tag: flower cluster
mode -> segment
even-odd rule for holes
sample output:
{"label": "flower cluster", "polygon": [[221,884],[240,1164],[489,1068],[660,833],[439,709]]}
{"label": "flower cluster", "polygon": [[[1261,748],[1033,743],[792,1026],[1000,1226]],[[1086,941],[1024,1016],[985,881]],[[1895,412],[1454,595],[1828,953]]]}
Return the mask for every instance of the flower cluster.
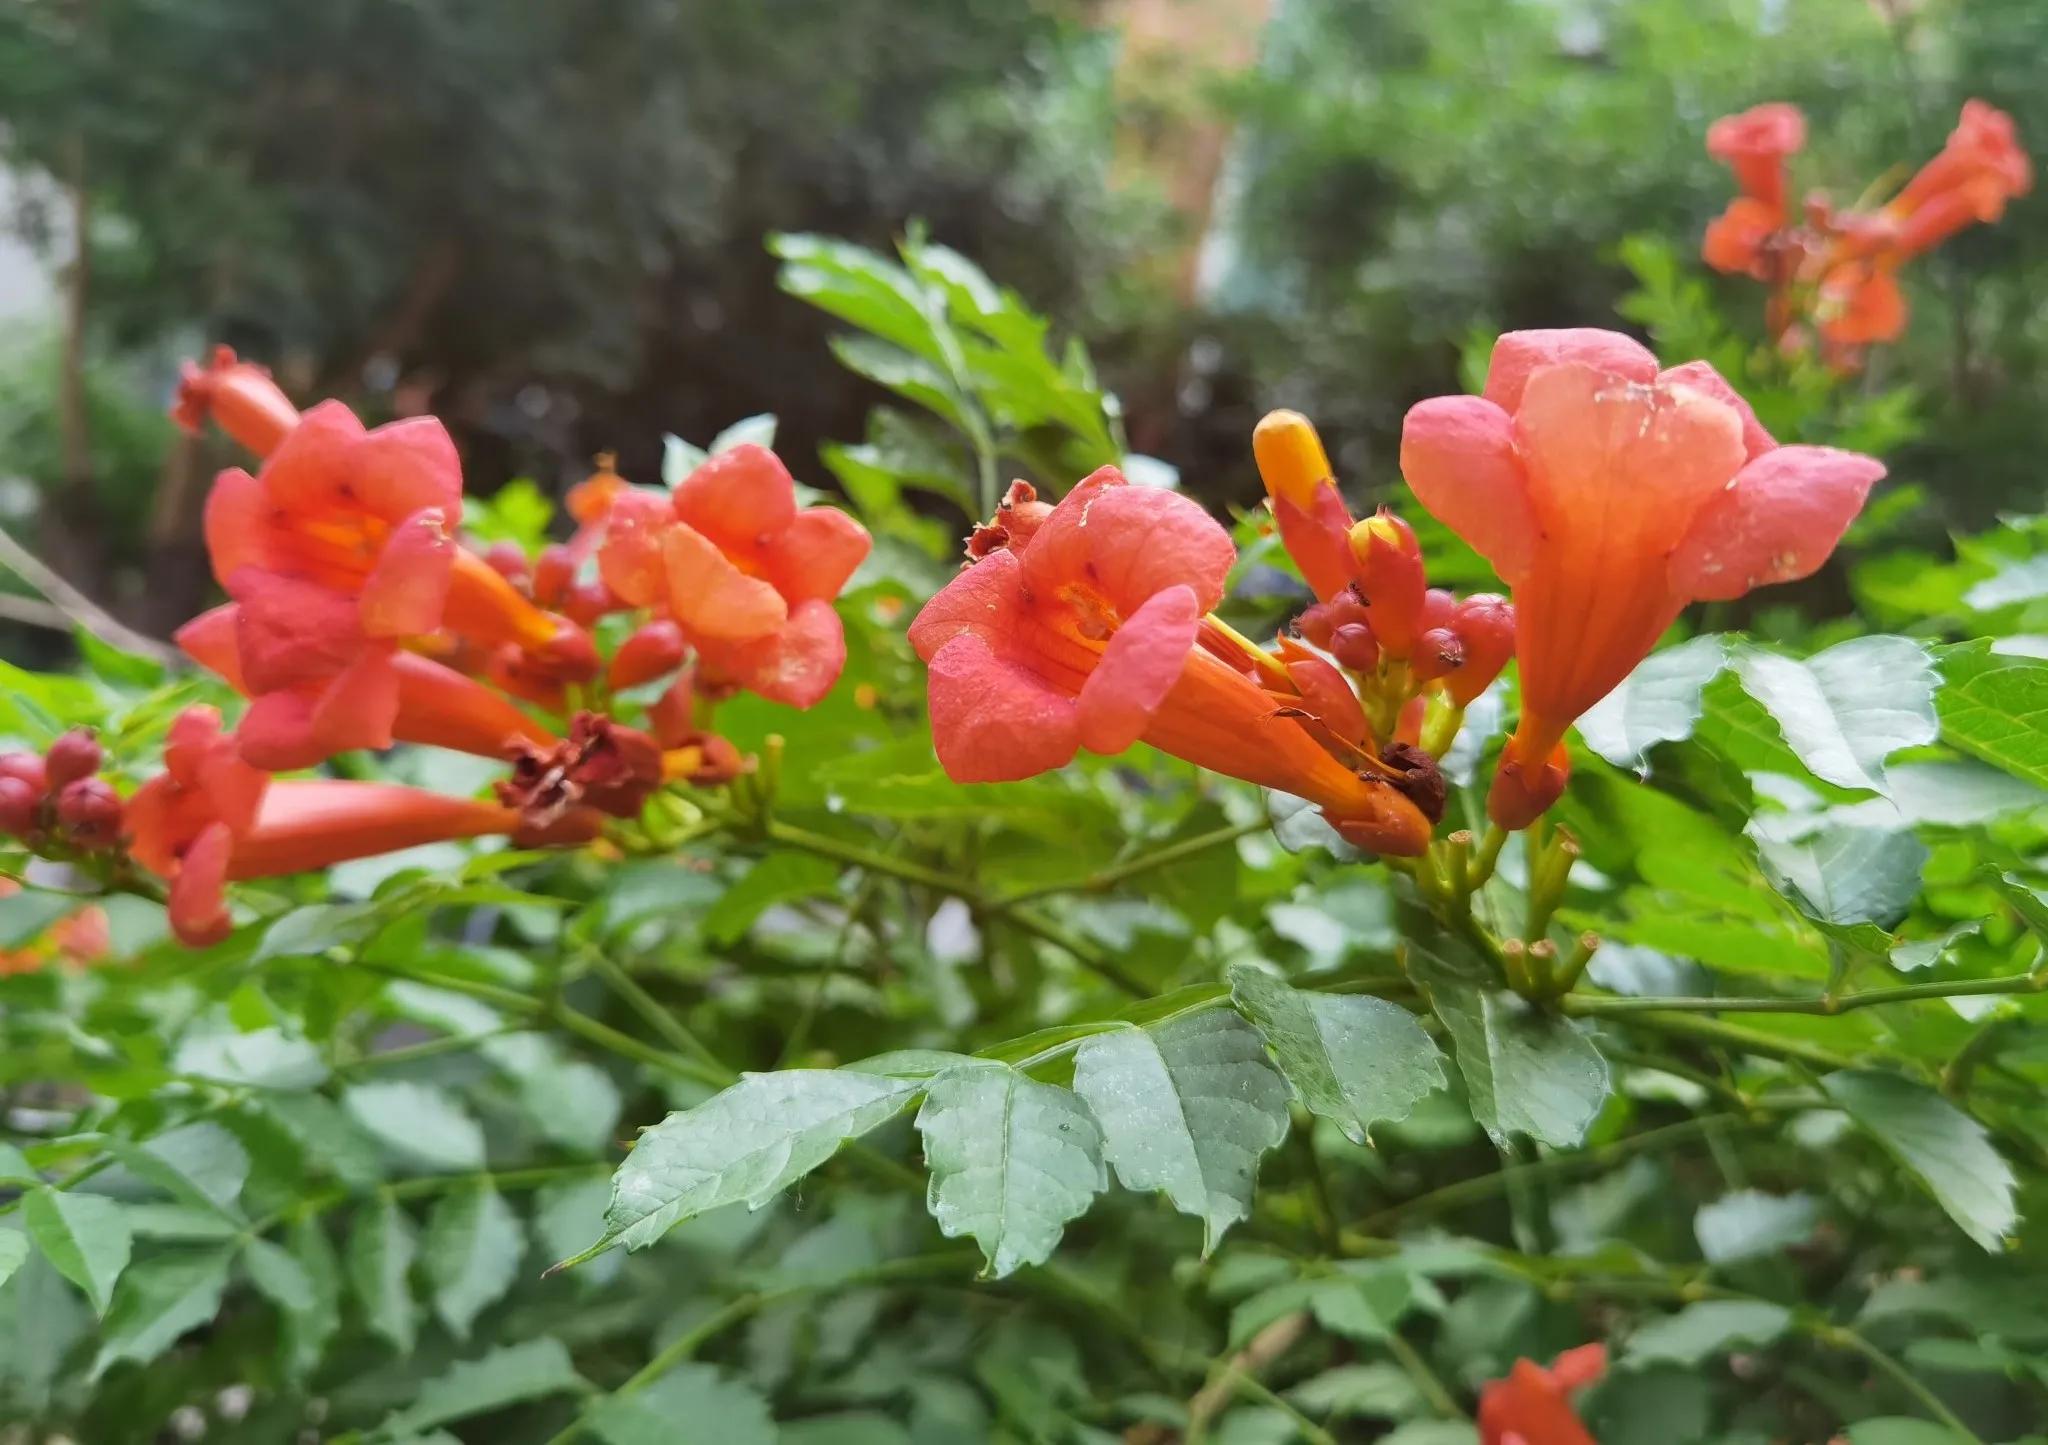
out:
{"label": "flower cluster", "polygon": [[1416,499],[1495,567],[1513,599],[1431,590],[1413,530],[1386,510],[1356,521],[1342,499],[1320,440],[1304,417],[1277,411],[1258,426],[1253,447],[1279,533],[1317,599],[1270,648],[1244,637],[1216,616],[1236,554],[1226,532],[1192,501],[1100,469],[1051,506],[1021,481],[969,543],[969,562],[912,623],[910,641],[927,664],[935,750],[950,777],[971,783],[1023,778],[1064,765],[1082,750],[1112,755],[1141,740],[1208,769],[1308,799],[1348,841],[1384,854],[1422,854],[1445,803],[1438,759],[1455,739],[1469,704],[1518,658],[1522,708],[1488,796],[1489,816],[1503,830],[1527,827],[1559,798],[1569,774],[1565,732],[1633,669],[1691,600],[1731,600],[1758,586],[1806,577],[1824,562],[1884,470],[1874,459],[1828,448],[1778,445],[1728,383],[1703,361],[1666,370],[1632,338],[1596,329],[1507,333],[1496,343],[1483,395],[1435,398],[1413,407],[1404,424],[1401,466]]}
{"label": "flower cluster", "polygon": [[1868,345],[1893,341],[1903,332],[1909,311],[1896,276],[1902,265],[1973,223],[1996,222],[2009,201],[2028,192],[2032,171],[2009,116],[1980,100],[1968,101],[1944,148],[1887,201],[1838,207],[1822,192],[1811,192],[1796,211],[1789,197],[1786,163],[1805,146],[1806,122],[1798,108],[1784,103],[1766,104],[1716,122],[1708,131],[1707,150],[1733,170],[1741,192],[1707,228],[1701,253],[1717,271],[1751,276],[1771,288],[1766,317],[1773,340],[1793,349],[1805,345],[1808,321],[1818,333],[1825,357],[1838,369],[1854,370]]}
{"label": "flower cluster", "polygon": [[[846,650],[833,600],[869,549],[866,531],[838,510],[798,507],[792,478],[769,451],[745,446],[712,458],[669,496],[631,487],[605,466],[568,499],[577,535],[530,558],[515,546],[476,552],[461,543],[462,483],[455,445],[438,421],[420,417],[369,429],[337,401],[300,413],[266,374],[223,349],[184,376],[173,415],[192,429],[211,419],[261,459],[259,469],[222,471],[206,501],[205,536],[211,565],[228,601],[178,630],[180,648],[249,701],[232,732],[213,708],[191,707],[170,726],[160,771],[127,798],[98,776],[100,747],[88,734],[66,734],[44,754],[0,757],[0,830],[49,855],[111,852],[167,880],[170,917],[180,939],[205,944],[228,932],[227,881],[299,872],[434,841],[502,834],[528,844],[587,841],[612,817],[633,819],[664,784],[725,782],[742,770],[738,750],[710,729],[714,703],[742,688],[802,708],[817,702],[838,679]],[[340,753],[403,741],[505,760],[509,769],[489,802],[382,784],[273,776],[318,767]],[[615,617],[621,642],[604,657],[592,630]]]}

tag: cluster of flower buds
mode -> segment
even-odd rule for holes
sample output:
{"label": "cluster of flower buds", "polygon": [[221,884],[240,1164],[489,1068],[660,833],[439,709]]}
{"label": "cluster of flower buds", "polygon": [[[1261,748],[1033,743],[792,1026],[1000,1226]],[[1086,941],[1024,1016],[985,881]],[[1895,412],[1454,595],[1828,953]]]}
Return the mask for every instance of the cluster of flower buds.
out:
{"label": "cluster of flower buds", "polygon": [[[801,708],[817,702],[839,678],[846,648],[833,600],[869,549],[867,532],[841,511],[799,507],[792,478],[770,451],[742,446],[710,459],[670,494],[629,486],[607,460],[567,498],[576,534],[533,555],[504,543],[479,552],[461,542],[462,480],[454,443],[437,420],[419,417],[369,429],[337,401],[300,413],[266,373],[223,348],[185,373],[172,414],[192,430],[211,420],[262,460],[255,474],[235,467],[220,473],[206,503],[205,538],[214,573],[230,600],[179,629],[181,648],[249,701],[232,731],[213,708],[190,708],[172,724],[159,771],[126,800],[97,776],[100,748],[88,734],[67,734],[47,754],[0,757],[0,828],[45,853],[111,851],[166,880],[173,930],[195,945],[218,940],[232,927],[224,889],[231,880],[281,875],[437,841],[503,834],[527,846],[588,841],[612,818],[635,819],[663,786],[728,782],[744,767],[737,749],[711,729],[715,702],[743,688]],[[385,749],[403,741],[503,760],[509,769],[490,802],[383,784],[279,778],[356,749]],[[592,629],[623,612],[618,644],[607,658]]]}
{"label": "cluster of flower buds", "polygon": [[1805,146],[1805,116],[1791,104],[1769,103],[1719,120],[1708,130],[1707,151],[1732,169],[1742,192],[1706,229],[1702,258],[1720,272],[1752,276],[1771,288],[1766,320],[1774,342],[1794,351],[1808,344],[1807,322],[1818,332],[1824,356],[1837,370],[1855,370],[1869,345],[1894,341],[1904,330],[1909,311],[1896,277],[1902,265],[1970,225],[1998,221],[2008,202],[2031,189],[2031,168],[2009,115],[1981,101],[1970,100],[1942,151],[1883,204],[1836,207],[1824,193],[1813,192],[1796,212],[1789,199],[1785,162]]}
{"label": "cluster of flower buds", "polygon": [[1440,755],[1456,735],[1464,711],[1499,675],[1514,652],[1514,613],[1506,598],[1486,592],[1461,598],[1427,584],[1425,563],[1412,527],[1385,508],[1355,523],[1338,491],[1321,441],[1307,419],[1292,411],[1275,411],[1254,432],[1254,452],[1283,541],[1319,598],[1299,616],[1280,648],[1292,671],[1309,665],[1295,639],[1312,644],[1344,670],[1379,743]]}
{"label": "cluster of flower buds", "polygon": [[0,835],[13,837],[45,851],[103,852],[116,846],[123,833],[124,805],[112,784],[97,776],[103,761],[102,747],[90,731],[76,728],[57,737],[42,754],[24,751],[0,753]]}

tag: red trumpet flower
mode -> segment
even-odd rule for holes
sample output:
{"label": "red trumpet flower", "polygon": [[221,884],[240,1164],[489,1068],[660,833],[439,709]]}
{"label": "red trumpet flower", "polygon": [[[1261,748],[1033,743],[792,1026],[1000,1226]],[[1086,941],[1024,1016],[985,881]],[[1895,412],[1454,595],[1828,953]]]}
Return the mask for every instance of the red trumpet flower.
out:
{"label": "red trumpet flower", "polygon": [[1598,330],[1510,332],[1497,343],[1483,395],[1435,398],[1410,409],[1403,428],[1402,469],[1420,502],[1488,559],[1512,588],[1524,711],[1504,753],[1489,808],[1502,826],[1526,827],[1562,790],[1568,765],[1560,742],[1571,723],[1629,674],[1689,601],[1733,599],[1758,586],[1806,577],[1826,560],[1884,468],[1872,458],[1827,448],[1777,445],[1729,385],[1703,361],[1661,372],[1651,354],[1625,336]]}
{"label": "red trumpet flower", "polygon": [[1941,153],[1921,168],[1884,209],[1885,217],[1898,227],[1894,247],[1902,258],[1920,254],[1972,223],[1990,223],[2000,219],[2009,200],[2025,194],[2031,187],[2031,166],[2009,114],[1974,98],[1964,104],[1958,124]]}
{"label": "red trumpet flower", "polygon": [[1797,106],[1775,101],[1715,121],[1707,132],[1706,147],[1712,157],[1730,166],[1743,193],[1782,219],[1786,208],[1785,161],[1805,147],[1806,121]]}
{"label": "red trumpet flower", "polygon": [[169,880],[169,918],[180,940],[199,947],[220,940],[231,928],[223,891],[235,839],[251,829],[270,782],[268,774],[243,762],[234,737],[222,729],[219,713],[208,706],[188,707],[171,725],[164,750],[164,772],[149,780],[127,801],[126,820],[133,858],[145,868]]}
{"label": "red trumpet flower", "polygon": [[230,436],[259,457],[267,457],[299,422],[299,413],[265,369],[239,360],[231,347],[217,345],[205,367],[186,361],[171,412],[173,419],[188,432],[197,433],[209,418],[215,420]]}
{"label": "red trumpet flower", "polygon": [[1082,748],[1111,755],[1140,740],[1214,771],[1295,794],[1321,807],[1339,831],[1358,844],[1386,853],[1417,854],[1427,845],[1428,820],[1386,780],[1364,777],[1338,761],[1303,725],[1303,709],[1284,707],[1252,678],[1197,642],[1205,613],[1219,601],[1235,552],[1224,530],[1194,503],[1171,492],[1129,485],[1117,469],[1105,466],[1071,490],[1021,546],[998,546],[961,573],[927,604],[910,628],[910,641],[929,666],[929,699],[937,755],[950,776],[963,783],[1019,779],[1062,766]]}
{"label": "red trumpet flower", "polygon": [[[396,682],[396,708],[389,726],[390,740],[442,747],[483,757],[502,758],[520,740],[547,747],[556,740],[553,733],[482,683],[440,663],[406,651],[396,651],[388,660]],[[181,649],[246,697],[249,693],[236,644],[238,604],[228,604],[199,615],[174,635]],[[309,725],[303,737],[306,747],[302,753],[280,752],[291,766],[310,766],[349,745],[345,721],[330,725],[325,687],[316,681],[301,695]]]}
{"label": "red trumpet flower", "polygon": [[1507,1377],[1487,1384],[1481,1392],[1478,1415],[1481,1445],[1598,1445],[1570,1403],[1573,1395],[1600,1379],[1607,1365],[1605,1345],[1593,1343],[1564,1352],[1547,1369],[1525,1358],[1518,1360]]}
{"label": "red trumpet flower", "polygon": [[711,688],[742,688],[797,707],[810,707],[827,693],[845,666],[844,634],[832,602],[871,548],[870,536],[851,516],[830,507],[798,508],[793,479],[777,457],[767,449],[747,443],[712,457],[679,484],[667,502],[647,491],[610,494],[599,564],[605,581],[620,598],[634,606],[661,606],[680,624],[700,659],[700,683]]}

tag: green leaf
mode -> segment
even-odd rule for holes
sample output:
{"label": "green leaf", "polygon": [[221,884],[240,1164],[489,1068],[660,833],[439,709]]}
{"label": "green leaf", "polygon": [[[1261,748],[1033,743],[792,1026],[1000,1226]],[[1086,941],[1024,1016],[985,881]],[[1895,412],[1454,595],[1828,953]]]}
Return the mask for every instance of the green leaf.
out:
{"label": "green leaf", "polygon": [[1869,923],[1887,930],[1906,915],[1921,890],[1921,871],[1929,858],[1927,847],[1910,832],[1841,826],[1824,828],[1794,839],[1774,837],[1765,828],[1753,828],[1761,862],[1774,887],[1810,918],[1821,922],[1846,926]]}
{"label": "green leaf", "polygon": [[620,1243],[636,1250],[650,1246],[677,1223],[720,1206],[743,1201],[755,1209],[831,1157],[843,1143],[887,1122],[919,1091],[917,1083],[849,1071],[792,1070],[748,1076],[694,1109],[674,1113],[644,1132],[614,1178],[604,1237],[569,1263],[573,1264]]}
{"label": "green leaf", "polygon": [[320,1216],[309,1215],[294,1222],[289,1235],[289,1248],[308,1290],[304,1309],[294,1310],[284,1299],[272,1294],[273,1301],[285,1312],[281,1356],[287,1372],[294,1379],[305,1379],[316,1370],[341,1323],[341,1266]]}
{"label": "green leaf", "polygon": [[1375,1122],[1403,1120],[1422,1098],[1445,1084],[1441,1052],[1413,1016],[1399,1006],[1368,995],[1327,995],[1298,990],[1252,964],[1234,964],[1228,972],[1234,1002],[1263,1036],[1282,1072],[1308,1109],[1335,1122],[1353,1142],[1364,1143]]}
{"label": "green leaf", "polygon": [[322,1093],[289,1094],[265,1093],[254,1099],[256,1109],[285,1133],[310,1167],[325,1172],[357,1192],[366,1191],[384,1178],[384,1163],[375,1142],[339,1105]]}
{"label": "green leaf", "polygon": [[437,1173],[480,1170],[485,1164],[485,1143],[481,1127],[444,1089],[409,1081],[389,1081],[350,1086],[341,1099],[350,1116],[397,1159],[418,1170]]}
{"label": "green leaf", "polygon": [[2048,660],[1994,653],[1986,642],[1979,641],[1943,650],[1940,661],[1946,682],[1937,698],[1943,739],[1959,749],[2043,788],[2048,788]]}
{"label": "green leaf", "polygon": [[1375,1445],[1479,1445],[1479,1438],[1473,1426],[1462,1421],[1431,1420],[1410,1422],[1381,1437]]}
{"label": "green leaf", "polygon": [[1539,1010],[1512,993],[1480,984],[1417,945],[1411,949],[1411,968],[1450,1034],[1473,1117],[1496,1143],[1505,1147],[1518,1133],[1558,1148],[1579,1145],[1608,1095],[1610,1082],[1606,1060],[1573,1020]]}
{"label": "green leaf", "polygon": [[28,1236],[18,1230],[0,1230],[0,1286],[4,1286],[20,1267],[29,1257],[31,1250]]}
{"label": "green leaf", "polygon": [[238,1218],[235,1205],[249,1172],[249,1156],[239,1141],[223,1127],[207,1122],[196,1122],[168,1130],[144,1141],[110,1140],[107,1146],[124,1167],[184,1203]]}
{"label": "green leaf", "polygon": [[724,428],[712,440],[707,449],[708,455],[715,456],[742,445],[753,445],[768,449],[773,449],[777,432],[777,417],[772,413],[761,413],[746,417]]}
{"label": "green leaf", "polygon": [[1819,1202],[1807,1194],[1775,1195],[1753,1190],[1739,1190],[1701,1207],[1694,1217],[1694,1233],[1704,1258],[1711,1264],[1720,1265],[1771,1254],[1805,1241],[1812,1233],[1819,1216]]}
{"label": "green leaf", "polygon": [[436,1311],[454,1336],[466,1339],[477,1316],[512,1288],[525,1247],[525,1236],[518,1217],[497,1189],[484,1185],[450,1191],[439,1200],[428,1217],[424,1239],[423,1260]]}
{"label": "green leaf", "polygon": [[1970,1238],[1989,1251],[2001,1250],[2005,1236],[2017,1223],[2014,1174],[1993,1146],[1984,1127],[1935,1092],[1895,1075],[1871,1070],[1835,1072],[1821,1080],[1826,1093],[1918,1179]]}
{"label": "green leaf", "polygon": [[348,1273],[369,1328],[403,1354],[410,1353],[418,1337],[418,1314],[408,1279],[418,1248],[416,1229],[406,1212],[387,1194],[357,1211],[348,1249]]}
{"label": "green leaf", "polygon": [[184,1334],[215,1319],[227,1281],[232,1251],[216,1250],[160,1254],[135,1265],[124,1274],[105,1319],[100,1350],[89,1373],[95,1379],[122,1359],[146,1364],[159,1356]]}
{"label": "green leaf", "polygon": [[1882,635],[1851,639],[1804,660],[1744,648],[1735,661],[1745,689],[1772,714],[1792,750],[1816,777],[1843,787],[1885,792],[1884,759],[1902,748],[1932,742],[1937,734],[1934,669],[1925,647],[1909,639]]}
{"label": "green leaf", "polygon": [[242,1262],[252,1284],[258,1292],[287,1315],[303,1314],[315,1308],[315,1285],[303,1263],[285,1247],[256,1236],[247,1241],[243,1248]]}
{"label": "green leaf", "polygon": [[[14,1416],[19,1410],[40,1414],[49,1408],[53,1387],[71,1382],[76,1373],[65,1368],[66,1358],[73,1346],[93,1329],[93,1316],[74,1288],[38,1253],[31,1253],[0,1290],[0,1415]],[[8,1230],[12,1238],[25,1239],[24,1235]]]}
{"label": "green leaf", "polygon": [[2006,566],[1993,576],[1975,584],[1964,595],[1964,603],[1975,611],[1990,611],[2017,603],[2048,596],[2048,553],[2025,558]]}
{"label": "green leaf", "polygon": [[587,1392],[591,1388],[575,1368],[564,1343],[550,1335],[490,1350],[477,1358],[457,1363],[423,1385],[409,1407],[386,1418],[377,1433],[384,1438],[401,1438],[430,1431],[442,1425],[558,1394]]}
{"label": "green leaf", "polygon": [[836,864],[808,853],[783,852],[772,854],[754,864],[744,877],[727,889],[701,919],[700,927],[707,940],[727,946],[743,938],[762,913],[774,905],[835,892],[841,870]]}
{"label": "green leaf", "polygon": [[119,1205],[105,1197],[41,1187],[30,1191],[23,1199],[22,1212],[29,1235],[55,1268],[86,1295],[96,1314],[106,1314],[116,1283],[129,1262],[132,1244],[130,1227]]}
{"label": "green leaf", "polygon": [[1288,1087],[1267,1061],[1261,1036],[1234,1012],[1216,1009],[1182,1016],[1149,1029],[1130,1029],[1091,1036],[1075,1055],[1073,1088],[1089,1105],[1102,1130],[1102,1154],[1127,1190],[1164,1192],[1179,1210],[1204,1221],[1206,1256],[1233,1222],[1249,1218],[1260,1155],[1284,1140],[1289,1124]]}
{"label": "green leaf", "polygon": [[959,390],[938,366],[914,354],[868,335],[831,337],[829,344],[834,356],[851,371],[928,410],[964,434],[972,431]]}
{"label": "green leaf", "polygon": [[604,1150],[615,1136],[622,1107],[619,1092],[610,1075],[592,1062],[569,1057],[556,1041],[540,1034],[522,1033],[487,1038],[477,1050],[515,1088],[526,1115],[546,1138],[566,1149],[590,1154]]}
{"label": "green leaf", "polygon": [[1371,1418],[1395,1421],[1420,1412],[1424,1404],[1412,1379],[1404,1370],[1385,1362],[1338,1365],[1287,1390],[1287,1398],[1305,1412],[1318,1417]]}
{"label": "green leaf", "polygon": [[698,1363],[683,1363],[635,1394],[611,1397],[590,1414],[590,1430],[607,1445],[675,1445],[681,1421],[699,1438],[725,1445],[775,1445],[780,1437],[766,1399],[753,1387],[730,1379],[714,1367]]}
{"label": "green leaf", "polygon": [[1676,1314],[1652,1322],[1637,1330],[1628,1342],[1624,1360],[1634,1367],[1660,1361],[1695,1367],[1710,1357],[1723,1355],[1739,1346],[1766,1346],[1781,1336],[1791,1324],[1791,1311],[1768,1302],[1740,1300],[1712,1300],[1693,1303]]}
{"label": "green leaf", "polygon": [[2012,873],[1992,872],[1990,876],[1994,887],[2019,916],[2027,928],[2034,933],[2044,946],[2048,948],[2048,897]]}
{"label": "green leaf", "polygon": [[[594,1176],[585,1178],[569,1179],[546,1185],[534,1195],[533,1224],[540,1247],[549,1259],[566,1259],[604,1231],[604,1219],[611,1192],[609,1180]],[[576,1278],[593,1287],[615,1278],[625,1259],[619,1254],[609,1254],[589,1261],[577,1271]]]}
{"label": "green leaf", "polygon": [[224,1028],[190,1035],[181,1041],[172,1061],[175,1071],[233,1085],[292,1091],[312,1089],[328,1077],[328,1069],[317,1048],[304,1039],[292,1037],[274,1027],[243,1033]]}
{"label": "green leaf", "polygon": [[1703,690],[1727,663],[1727,640],[1718,634],[1707,634],[1650,655],[1622,683],[1579,719],[1577,726],[1584,743],[1617,767],[1641,768],[1651,747],[1662,742],[1682,740],[1690,735],[1703,710]]}
{"label": "green leaf", "polygon": [[1926,1420],[1908,1417],[1883,1417],[1864,1420],[1850,1426],[1845,1434],[1849,1445],[1970,1445],[1970,1439],[1947,1426]]}
{"label": "green leaf", "polygon": [[1083,1214],[1106,1184],[1100,1128],[1084,1103],[1068,1090],[1040,1083],[1007,1066],[989,1064],[952,1069],[932,1080],[916,1120],[931,1173],[927,1204],[946,1237],[971,1236],[980,1245],[992,1277],[1004,1277],[1022,1265],[1043,1263],[1055,1248],[1067,1222]]}

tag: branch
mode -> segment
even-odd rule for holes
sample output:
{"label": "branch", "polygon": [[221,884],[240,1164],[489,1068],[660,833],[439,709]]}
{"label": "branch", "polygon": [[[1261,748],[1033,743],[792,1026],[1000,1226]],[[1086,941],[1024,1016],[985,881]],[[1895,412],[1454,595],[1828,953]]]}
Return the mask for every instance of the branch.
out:
{"label": "branch", "polygon": [[999,901],[1000,906],[1007,907],[1053,895],[1072,892],[1104,892],[1129,879],[1272,828],[1270,821],[1262,817],[1249,823],[1227,825],[1168,845],[1118,864],[1112,864],[1080,879],[1044,885],[1007,895]]}
{"label": "branch", "polygon": [[1983,979],[1942,980],[1805,998],[1686,996],[1579,996],[1569,1003],[1569,1012],[1590,1016],[1648,1012],[1776,1013],[1827,1016],[1873,1006],[1940,998],[2028,993],[2048,990],[2048,973],[2031,972]]}
{"label": "branch", "polygon": [[167,666],[181,666],[184,658],[176,649],[128,628],[60,576],[4,530],[0,528],[0,563],[42,594],[51,606],[77,626],[119,650],[148,657]]}

